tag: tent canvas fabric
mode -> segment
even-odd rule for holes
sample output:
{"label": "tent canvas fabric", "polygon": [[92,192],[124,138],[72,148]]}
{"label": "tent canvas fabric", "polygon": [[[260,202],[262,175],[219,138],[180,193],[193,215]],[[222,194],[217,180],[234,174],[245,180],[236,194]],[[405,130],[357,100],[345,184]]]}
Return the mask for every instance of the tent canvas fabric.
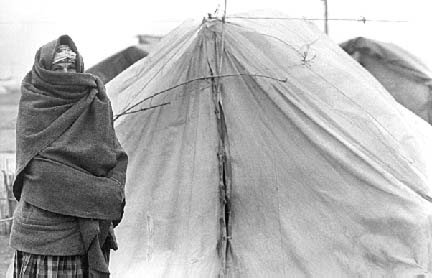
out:
{"label": "tent canvas fabric", "polygon": [[432,72],[419,59],[400,47],[391,43],[386,43],[362,37],[358,37],[347,41],[341,44],[342,48],[353,57],[379,81],[397,101],[417,115],[432,124]]}
{"label": "tent canvas fabric", "polygon": [[86,70],[87,73],[91,73],[97,75],[105,83],[107,83],[111,80],[117,75],[137,61],[147,56],[149,52],[147,52],[138,46],[130,46],[112,55]]}
{"label": "tent canvas fabric", "polygon": [[[219,20],[187,21],[162,39],[155,51],[120,74],[107,85],[115,114],[130,113],[119,117],[115,123],[119,139],[130,157],[126,189],[127,203],[122,223],[116,228],[120,249],[113,253],[110,267],[114,277],[412,277],[418,275],[431,276],[432,266],[432,204],[432,151],[431,147],[432,131],[430,126],[396,102],[376,80],[314,25],[308,22],[271,19],[238,18],[227,18],[225,25]],[[253,16],[275,17],[275,14],[259,13]],[[139,109],[166,104],[146,111]]]}

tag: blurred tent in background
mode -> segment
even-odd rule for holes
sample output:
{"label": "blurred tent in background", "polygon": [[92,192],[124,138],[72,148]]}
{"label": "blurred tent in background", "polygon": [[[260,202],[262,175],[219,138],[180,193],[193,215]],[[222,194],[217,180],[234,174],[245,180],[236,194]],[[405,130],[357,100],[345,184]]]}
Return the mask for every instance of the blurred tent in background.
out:
{"label": "blurred tent in background", "polygon": [[148,52],[151,52],[153,49],[162,38],[164,36],[160,35],[142,34],[138,34],[137,37],[139,46],[143,49]]}
{"label": "blurred tent in background", "polygon": [[131,46],[127,48],[118,52],[98,63],[85,71],[88,73],[92,73],[100,77],[104,83],[108,83],[112,79],[124,70],[130,66],[137,61],[147,56],[149,53],[139,46]]}
{"label": "blurred tent in background", "polygon": [[356,60],[376,78],[398,102],[428,122],[432,124],[432,73],[423,62],[405,50],[391,43],[386,43],[362,37],[359,37],[342,43],[341,47]]}
{"label": "blurred tent in background", "polygon": [[[422,277],[432,274],[432,127],[396,102],[378,82],[314,25],[302,20],[285,20],[271,19],[285,14],[261,13],[227,18],[225,25],[218,19],[186,22],[165,36],[149,56],[137,62],[106,85],[116,116],[115,126],[120,140],[130,157],[126,189],[127,203],[122,223],[116,228],[120,249],[113,253],[110,267],[114,277]],[[264,17],[268,19],[247,19],[251,17]]]}

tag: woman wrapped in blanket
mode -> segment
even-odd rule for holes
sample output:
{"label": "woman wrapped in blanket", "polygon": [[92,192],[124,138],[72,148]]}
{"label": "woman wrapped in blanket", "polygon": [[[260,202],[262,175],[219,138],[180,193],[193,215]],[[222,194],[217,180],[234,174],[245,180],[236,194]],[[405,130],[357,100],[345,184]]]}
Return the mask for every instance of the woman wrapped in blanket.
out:
{"label": "woman wrapped in blanket", "polygon": [[17,125],[17,176],[13,187],[15,198],[20,201],[15,211],[10,239],[10,244],[16,251],[14,262],[14,277],[52,277],[46,275],[53,274],[53,277],[109,277],[108,265],[109,257],[109,249],[117,249],[113,229],[120,221],[124,205],[124,188],[126,176],[127,156],[118,141],[113,126],[112,109],[103,84],[95,75],[83,73],[83,61],[72,39],[67,34],[43,46],[37,51],[32,69],[25,77],[22,84]]}

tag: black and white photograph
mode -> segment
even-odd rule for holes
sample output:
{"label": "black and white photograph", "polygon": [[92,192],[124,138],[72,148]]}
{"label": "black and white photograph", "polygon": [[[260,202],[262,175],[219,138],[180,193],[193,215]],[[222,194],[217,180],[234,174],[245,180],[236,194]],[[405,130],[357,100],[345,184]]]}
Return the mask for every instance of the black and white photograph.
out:
{"label": "black and white photograph", "polygon": [[360,0],[209,0],[107,1],[0,0],[0,278],[412,278],[432,278],[432,40],[430,36],[432,2],[428,0]]}

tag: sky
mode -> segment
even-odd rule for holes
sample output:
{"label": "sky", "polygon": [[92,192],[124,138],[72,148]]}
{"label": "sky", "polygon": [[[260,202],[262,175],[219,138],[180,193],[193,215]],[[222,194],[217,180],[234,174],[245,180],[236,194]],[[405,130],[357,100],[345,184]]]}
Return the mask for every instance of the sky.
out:
{"label": "sky", "polygon": [[[126,47],[137,43],[136,34],[147,34],[164,35],[188,18],[201,18],[217,9],[224,10],[225,0],[158,0],[154,1],[132,0],[113,1],[109,0],[77,0],[69,1],[47,0],[0,0],[0,79],[11,75],[21,78],[32,65],[35,52],[42,45],[63,34],[69,34],[74,40],[84,59],[87,68]],[[395,43],[415,55],[432,68],[432,41],[429,37],[428,27],[432,26],[432,18],[429,14],[432,7],[432,1],[428,0],[328,0],[329,18],[342,18],[359,19],[363,16],[368,19],[401,20],[408,21],[401,23],[391,23],[344,21],[329,21],[329,36],[337,43],[359,36]],[[323,18],[323,0],[227,0],[226,5],[227,14],[242,13],[257,9],[267,9],[282,12],[291,17]],[[322,29],[323,21],[314,21]]]}

